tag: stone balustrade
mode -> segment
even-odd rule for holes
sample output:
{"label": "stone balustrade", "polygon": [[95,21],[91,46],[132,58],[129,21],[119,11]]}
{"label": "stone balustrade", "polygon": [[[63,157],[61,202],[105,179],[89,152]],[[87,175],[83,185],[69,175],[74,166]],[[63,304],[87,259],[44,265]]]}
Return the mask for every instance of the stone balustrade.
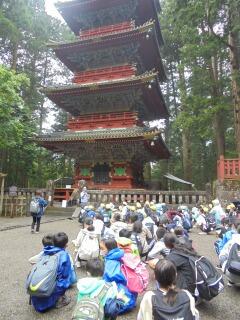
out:
{"label": "stone balustrade", "polygon": [[162,203],[173,204],[173,205],[178,204],[194,205],[198,203],[205,203],[209,201],[209,197],[206,191],[158,191],[136,190],[113,190],[109,191],[103,190],[89,190],[90,198],[90,202],[97,203],[105,202],[122,203],[124,200],[128,203],[133,203],[140,202],[142,203],[146,201],[153,201]]}

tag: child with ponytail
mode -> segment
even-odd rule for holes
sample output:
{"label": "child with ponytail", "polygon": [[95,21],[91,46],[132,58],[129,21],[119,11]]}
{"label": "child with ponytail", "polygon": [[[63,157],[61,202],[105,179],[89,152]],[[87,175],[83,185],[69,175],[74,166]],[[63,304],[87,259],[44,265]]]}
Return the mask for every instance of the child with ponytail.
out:
{"label": "child with ponytail", "polygon": [[187,290],[183,290],[177,289],[175,285],[176,281],[177,273],[175,265],[171,261],[163,259],[159,261],[156,265],[154,272],[155,272],[155,278],[158,284],[159,289],[152,291],[148,291],[144,296],[141,302],[137,320],[155,320],[162,319],[171,320],[176,319],[195,320],[199,320],[199,315],[197,310],[195,307],[195,300]]}

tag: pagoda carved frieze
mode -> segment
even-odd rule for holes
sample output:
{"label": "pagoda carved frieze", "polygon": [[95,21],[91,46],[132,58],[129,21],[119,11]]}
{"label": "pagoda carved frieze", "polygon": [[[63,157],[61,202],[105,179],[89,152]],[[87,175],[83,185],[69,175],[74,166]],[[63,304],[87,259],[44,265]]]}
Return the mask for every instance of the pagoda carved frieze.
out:
{"label": "pagoda carved frieze", "polygon": [[81,52],[73,52],[68,55],[68,59],[73,63],[78,66],[78,71],[85,71],[85,70],[101,68],[111,65],[111,66],[128,64],[135,63],[141,60],[139,56],[138,50],[140,45],[137,43],[131,43],[133,44],[128,44],[120,46],[116,46],[109,48],[100,48],[97,50],[91,51],[86,53],[85,51]]}
{"label": "pagoda carved frieze", "polygon": [[88,11],[81,15],[73,17],[74,22],[79,26],[79,30],[85,30],[92,29],[97,27],[109,25],[131,20],[133,16],[135,16],[136,11],[138,3],[138,0],[129,0],[123,4],[121,3],[118,5],[111,7],[107,7],[100,9]]}
{"label": "pagoda carved frieze", "polygon": [[130,111],[135,111],[136,109],[140,109],[144,110],[144,104],[142,98],[142,94],[141,90],[137,89],[135,90],[126,90],[118,92],[96,93],[89,95],[72,96],[70,100],[69,97],[63,97],[60,102],[67,108],[68,106],[72,106],[71,111],[72,115],[75,116],[93,113],[111,112]]}
{"label": "pagoda carved frieze", "polygon": [[151,152],[147,152],[143,140],[131,140],[133,141],[113,143],[102,141],[85,143],[83,142],[76,145],[72,144],[68,144],[64,146],[64,153],[70,157],[74,158],[79,163],[88,161],[97,162],[101,162],[108,161],[106,162],[117,161],[132,161],[132,159],[137,159],[143,163],[147,162],[151,159],[154,160]]}

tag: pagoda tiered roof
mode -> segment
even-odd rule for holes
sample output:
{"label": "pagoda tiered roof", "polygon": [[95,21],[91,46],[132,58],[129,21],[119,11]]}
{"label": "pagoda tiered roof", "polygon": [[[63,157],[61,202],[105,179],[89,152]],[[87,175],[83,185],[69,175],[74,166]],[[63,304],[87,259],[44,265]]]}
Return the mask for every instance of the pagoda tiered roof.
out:
{"label": "pagoda tiered roof", "polygon": [[82,84],[74,84],[58,87],[46,88],[42,90],[47,96],[51,100],[64,110],[68,112],[73,116],[78,116],[87,114],[128,111],[139,111],[139,119],[142,120],[149,121],[168,117],[169,113],[162,95],[158,79],[156,72],[148,72],[138,76],[134,76],[123,79]]}
{"label": "pagoda tiered roof", "polygon": [[142,26],[135,27],[131,30],[123,30],[109,34],[93,36],[83,39],[79,39],[66,43],[50,43],[49,46],[54,50],[56,55],[70,70],[74,72],[108,66],[111,60],[112,65],[122,65],[126,63],[137,63],[137,68],[139,72],[144,72],[147,70],[152,70],[155,66],[159,74],[159,79],[162,81],[166,80],[166,76],[162,61],[156,33],[155,24],[153,21],[149,21]]}
{"label": "pagoda tiered roof", "polygon": [[159,41],[162,45],[163,41],[158,16],[161,10],[160,4],[159,0],[88,0],[75,0],[71,1],[58,2],[56,6],[66,22],[75,34],[78,35],[80,30],[86,30],[95,28],[101,26],[133,20],[135,20],[137,24],[144,24],[147,20],[154,19],[157,23],[157,32]]}
{"label": "pagoda tiered roof", "polygon": [[169,158],[170,154],[161,136],[161,132],[157,129],[152,129],[144,127],[139,127],[137,126],[130,129],[128,128],[101,129],[61,132],[53,133],[49,135],[38,136],[36,140],[39,144],[52,151],[59,153],[65,153],[79,160],[88,160],[94,153],[94,161],[100,161],[102,157],[105,160],[119,160],[119,155],[121,160],[128,160],[128,161],[139,158],[144,162],[145,161]]}

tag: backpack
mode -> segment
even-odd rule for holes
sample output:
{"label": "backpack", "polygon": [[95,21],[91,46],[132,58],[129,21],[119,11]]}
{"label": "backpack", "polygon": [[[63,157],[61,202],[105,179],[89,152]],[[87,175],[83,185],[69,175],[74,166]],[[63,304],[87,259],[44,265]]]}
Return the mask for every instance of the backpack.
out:
{"label": "backpack", "polygon": [[205,217],[206,221],[206,231],[213,231],[216,227],[216,223],[215,219],[213,215],[209,215]]}
{"label": "backpack", "polygon": [[102,299],[104,298],[108,291],[111,286],[111,284],[109,284],[105,283],[98,295],[92,298],[88,297],[83,298],[78,301],[72,316],[72,320],[103,320],[104,318],[104,307],[102,303]]}
{"label": "backpack", "polygon": [[231,248],[227,262],[225,268],[225,273],[227,269],[228,271],[228,272],[238,276],[240,276],[240,245],[236,243],[231,247]]}
{"label": "backpack", "polygon": [[149,222],[147,223],[145,223],[145,227],[149,230],[153,238],[154,236],[154,225],[156,224]]}
{"label": "backpack", "polygon": [[35,198],[31,200],[30,205],[30,213],[34,214],[38,214],[40,210],[40,206],[39,202],[37,198]]}
{"label": "backpack", "polygon": [[132,232],[131,237],[132,243],[135,244],[138,249],[139,253],[140,256],[143,252],[143,246],[140,238],[138,234],[134,232]]}
{"label": "backpack", "polygon": [[144,219],[144,217],[143,213],[139,212],[137,212],[138,220],[139,221],[141,221],[141,223]]}
{"label": "backpack", "polygon": [[141,293],[147,288],[149,280],[149,274],[144,263],[142,262],[141,261],[139,257],[135,256],[132,254],[125,254],[122,260],[121,270],[125,277],[127,281],[127,287],[131,292],[136,293]]}
{"label": "backpack", "polygon": [[96,213],[92,210],[87,210],[85,214],[85,218],[89,218],[93,219],[95,217]]}
{"label": "backpack", "polygon": [[109,224],[110,220],[109,214],[105,211],[103,214],[103,218],[104,224]]}
{"label": "backpack", "polygon": [[221,276],[213,265],[208,259],[203,256],[199,257],[186,255],[178,252],[178,254],[187,258],[192,269],[194,275],[195,275],[194,279],[195,291],[194,296],[199,297],[205,300],[209,301],[213,298],[217,296],[224,288],[224,283],[222,275]]}
{"label": "backpack", "polygon": [[87,210],[83,209],[81,209],[78,221],[79,223],[83,224],[85,219],[88,217]]}
{"label": "backpack", "polygon": [[177,294],[177,298],[174,304],[172,305],[168,305],[168,304],[164,302],[164,294],[159,290],[155,290],[153,295],[152,298],[153,318],[159,320],[179,319],[190,320],[195,320],[195,315],[192,314],[191,307],[190,297],[189,297],[187,292],[183,290],[180,290]]}
{"label": "backpack", "polygon": [[99,255],[99,245],[98,236],[89,232],[84,232],[83,230],[84,234],[83,239],[81,244],[78,250],[76,258],[77,257],[79,257],[80,260],[89,260],[95,258],[97,258]]}
{"label": "backpack", "polygon": [[30,296],[43,297],[49,297],[53,292],[55,288],[57,279],[58,264],[58,260],[59,254],[54,254],[52,255],[44,255],[37,263],[32,269],[28,276],[26,281],[26,285],[27,291]]}
{"label": "backpack", "polygon": [[188,217],[184,217],[183,220],[183,228],[188,231],[189,230],[193,227],[192,226],[190,219]]}

